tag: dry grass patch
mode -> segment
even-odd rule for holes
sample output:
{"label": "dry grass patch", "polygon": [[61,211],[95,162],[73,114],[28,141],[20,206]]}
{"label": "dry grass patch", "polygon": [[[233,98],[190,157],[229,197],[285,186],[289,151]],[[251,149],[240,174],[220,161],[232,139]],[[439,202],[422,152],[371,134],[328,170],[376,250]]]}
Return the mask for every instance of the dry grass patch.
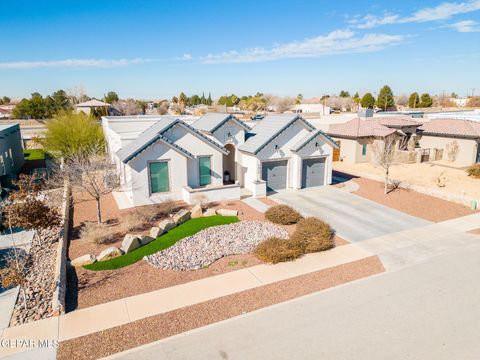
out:
{"label": "dry grass patch", "polygon": [[480,164],[475,164],[471,166],[466,170],[468,176],[471,176],[475,178],[480,178]]}
{"label": "dry grass patch", "polygon": [[265,213],[265,218],[270,221],[277,224],[288,225],[294,224],[298,222],[302,218],[299,212],[289,206],[285,205],[276,205],[269,208]]}
{"label": "dry grass patch", "polygon": [[309,253],[322,251],[330,249],[335,246],[334,237],[334,232],[330,225],[315,217],[309,217],[300,220],[297,225],[295,232],[291,235],[291,240],[303,246],[305,253]]}
{"label": "dry grass patch", "polygon": [[86,222],[82,227],[80,231],[80,238],[88,242],[99,245],[113,242],[117,231],[116,227],[108,224],[102,223]]}

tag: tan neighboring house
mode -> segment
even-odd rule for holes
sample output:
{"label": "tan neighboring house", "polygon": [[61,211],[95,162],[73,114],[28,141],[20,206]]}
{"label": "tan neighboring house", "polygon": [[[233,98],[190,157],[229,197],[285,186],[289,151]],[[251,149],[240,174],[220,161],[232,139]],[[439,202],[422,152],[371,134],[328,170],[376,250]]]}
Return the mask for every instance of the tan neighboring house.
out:
{"label": "tan neighboring house", "polygon": [[327,134],[335,140],[340,147],[339,152],[334,153],[333,158],[334,161],[344,161],[353,163],[371,162],[372,152],[371,144],[376,140],[381,139],[389,135],[396,134],[399,136],[399,149],[403,150],[411,136],[416,136],[418,129],[422,124],[414,120],[408,116],[390,116],[386,117],[376,117],[356,118],[342,124],[330,124]]}
{"label": "tan neighboring house", "polygon": [[458,152],[453,163],[459,166],[467,166],[480,162],[480,122],[460,119],[438,119],[426,123],[421,127],[422,133],[419,142],[422,149],[438,149],[443,150],[442,159],[450,161],[448,154],[448,148],[452,146],[455,141],[458,146]]}
{"label": "tan neighboring house", "polygon": [[105,108],[107,111],[110,107],[110,104],[105,102],[100,101],[96,99],[93,99],[88,101],[80,103],[75,105],[75,108],[77,112],[83,112],[88,115],[90,115],[92,111],[92,109],[101,108]]}

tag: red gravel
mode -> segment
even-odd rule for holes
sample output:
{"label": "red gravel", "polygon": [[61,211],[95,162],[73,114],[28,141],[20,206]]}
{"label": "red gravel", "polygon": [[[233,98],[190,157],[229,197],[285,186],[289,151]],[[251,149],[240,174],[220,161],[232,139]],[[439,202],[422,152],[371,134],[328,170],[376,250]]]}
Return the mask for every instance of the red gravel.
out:
{"label": "red gravel", "polygon": [[480,235],[480,228],[479,228],[477,229],[475,229],[468,232],[472,234]]}
{"label": "red gravel", "polygon": [[61,343],[58,350],[57,359],[64,360],[74,359],[78,360],[95,359],[106,356],[138,346],[236,316],[291,299],[385,271],[379,259],[375,256],[294,278],[227,296],[144,319],[128,324]]}
{"label": "red gravel", "polygon": [[423,194],[410,190],[398,188],[386,195],[384,193],[384,184],[376,181],[364,178],[356,178],[352,180],[361,186],[359,190],[353,193],[368,199],[395,209],[416,217],[435,222],[439,222],[475,213],[475,211],[465,206]]}

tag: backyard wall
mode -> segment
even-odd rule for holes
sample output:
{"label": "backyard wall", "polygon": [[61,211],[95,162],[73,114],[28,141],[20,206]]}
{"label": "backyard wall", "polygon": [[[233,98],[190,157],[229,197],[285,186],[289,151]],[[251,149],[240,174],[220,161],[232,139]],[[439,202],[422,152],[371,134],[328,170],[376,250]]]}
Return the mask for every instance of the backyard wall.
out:
{"label": "backyard wall", "polygon": [[451,143],[455,140],[459,146],[459,152],[455,161],[453,162],[457,165],[462,166],[468,166],[475,163],[477,151],[478,142],[473,139],[468,139],[456,138],[422,135],[419,141],[420,146],[424,149],[428,148],[432,148],[443,149],[443,160],[448,160],[447,150],[446,149],[447,144]]}

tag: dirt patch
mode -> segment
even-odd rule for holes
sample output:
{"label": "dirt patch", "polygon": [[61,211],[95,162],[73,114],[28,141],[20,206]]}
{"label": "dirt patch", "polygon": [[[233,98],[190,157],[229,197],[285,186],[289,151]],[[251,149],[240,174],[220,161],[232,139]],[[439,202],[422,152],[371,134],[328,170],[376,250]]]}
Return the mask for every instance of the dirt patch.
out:
{"label": "dirt patch", "polygon": [[291,299],[379,273],[385,271],[379,259],[375,256],[309,274],[227,296],[144,319],[125,325],[64,342],[61,343],[58,350],[57,359],[95,359],[109,355],[203,326],[223,320]]}
{"label": "dirt patch", "polygon": [[398,188],[386,195],[384,193],[384,184],[380,182],[364,178],[357,178],[352,180],[361,186],[354,194],[368,199],[403,212],[416,217],[435,222],[439,222],[475,213],[475,211],[465,206],[423,194],[410,190]]}
{"label": "dirt patch", "polygon": [[475,229],[468,232],[469,233],[477,235],[480,235],[480,228],[476,229]]}
{"label": "dirt patch", "polygon": [[279,204],[270,198],[268,197],[259,197],[261,198],[256,198],[260,201],[269,206],[274,206]]}

